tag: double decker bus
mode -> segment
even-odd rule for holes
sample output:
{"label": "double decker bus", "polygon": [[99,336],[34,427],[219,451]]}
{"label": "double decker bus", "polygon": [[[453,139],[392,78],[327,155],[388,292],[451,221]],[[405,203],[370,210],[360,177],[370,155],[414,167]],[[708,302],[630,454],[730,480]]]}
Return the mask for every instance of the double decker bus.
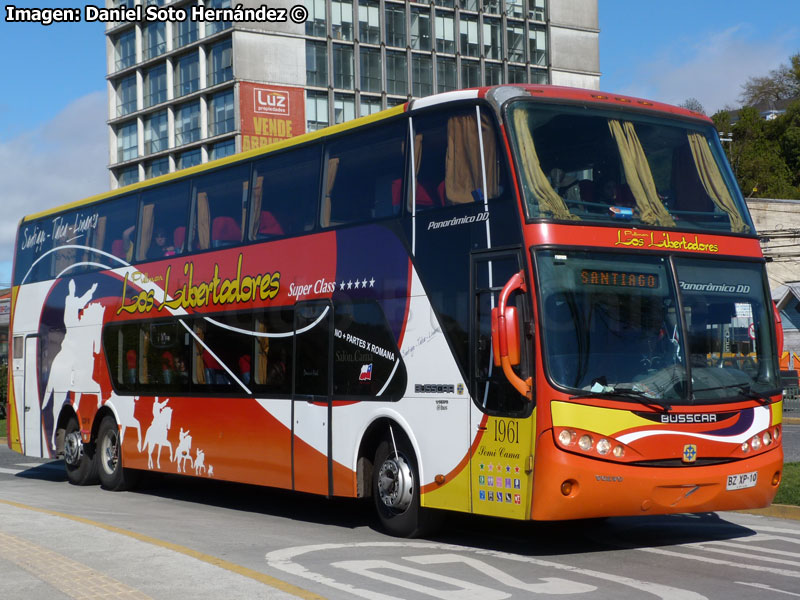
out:
{"label": "double decker bus", "polygon": [[629,97],[559,87],[515,85],[452,92],[412,101],[388,111],[26,217],[19,225],[13,274],[8,444],[28,456],[63,457],[69,482],[125,490],[146,470],[271,486],[330,496],[372,497],[382,528],[398,536],[418,535],[439,509],[519,519],[550,520],[753,508],[768,505],[780,484],[782,465],[779,336],[756,232],[709,118],[683,109]]}

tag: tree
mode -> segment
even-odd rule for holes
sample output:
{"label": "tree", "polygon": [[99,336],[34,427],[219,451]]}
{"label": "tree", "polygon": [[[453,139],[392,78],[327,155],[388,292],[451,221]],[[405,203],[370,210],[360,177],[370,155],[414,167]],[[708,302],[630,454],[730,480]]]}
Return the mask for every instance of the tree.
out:
{"label": "tree", "polygon": [[706,114],[705,110],[703,106],[697,98],[691,97],[679,105],[679,106],[688,110],[696,112],[702,114]]}
{"label": "tree", "polygon": [[800,52],[790,57],[789,64],[782,64],[777,68],[770,71],[769,75],[749,78],[742,86],[742,91],[739,98],[743,105],[747,106],[789,99],[800,95]]}

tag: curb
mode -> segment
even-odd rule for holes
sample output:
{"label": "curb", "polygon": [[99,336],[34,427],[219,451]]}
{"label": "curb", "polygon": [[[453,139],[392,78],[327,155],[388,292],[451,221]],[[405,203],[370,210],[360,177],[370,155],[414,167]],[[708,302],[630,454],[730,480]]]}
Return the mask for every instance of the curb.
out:
{"label": "curb", "polygon": [[793,424],[800,424],[800,417],[783,417],[783,421],[784,423]]}
{"label": "curb", "polygon": [[742,510],[736,512],[751,514],[761,516],[796,520],[800,521],[800,506],[774,504],[768,507],[760,509]]}

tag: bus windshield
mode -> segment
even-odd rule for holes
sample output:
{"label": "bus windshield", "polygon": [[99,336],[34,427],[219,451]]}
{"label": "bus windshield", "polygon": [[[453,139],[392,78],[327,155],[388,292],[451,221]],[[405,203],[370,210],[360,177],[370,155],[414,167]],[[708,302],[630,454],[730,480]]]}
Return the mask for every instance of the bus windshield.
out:
{"label": "bus windshield", "polygon": [[[760,264],[678,257],[627,255],[579,251],[543,250],[535,253],[542,304],[542,325],[546,367],[552,382],[561,387],[573,389],[576,393],[620,395],[656,403],[685,404],[764,397],[778,388],[777,368],[768,313],[769,304]],[[682,305],[684,318],[678,317]]]}
{"label": "bus windshield", "polygon": [[726,233],[753,233],[753,227],[740,193],[731,178],[716,132],[712,126],[675,119],[653,117],[630,112],[545,105],[528,101],[518,101],[509,108],[508,118],[529,219],[550,218],[578,223],[628,223],[635,225]]}

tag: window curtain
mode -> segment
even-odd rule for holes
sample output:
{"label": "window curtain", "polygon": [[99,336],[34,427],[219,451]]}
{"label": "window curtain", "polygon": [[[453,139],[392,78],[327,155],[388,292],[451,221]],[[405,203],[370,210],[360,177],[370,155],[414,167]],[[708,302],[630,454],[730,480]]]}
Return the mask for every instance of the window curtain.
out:
{"label": "window curtain", "polygon": [[642,221],[650,225],[667,226],[675,226],[674,220],[665,207],[658,196],[651,170],[640,141],[631,122],[621,123],[617,120],[609,120],[608,124],[612,135],[616,142],[622,161],[626,180],[635,199]]}
{"label": "window curtain", "polygon": [[325,199],[322,207],[321,224],[324,228],[330,226],[331,208],[331,194],[335,181],[340,158],[328,158],[326,185]]}
{"label": "window curtain", "polygon": [[[205,366],[201,356],[205,350],[200,344],[196,343],[194,345],[194,360],[195,368],[194,370],[196,382],[201,385],[206,383],[205,378]],[[204,338],[204,331],[202,327],[196,325],[194,328],[194,332],[197,338],[202,341]]]}
{"label": "window curtain", "polygon": [[703,135],[696,133],[688,133],[689,143],[696,168],[705,191],[717,207],[728,214],[732,232],[738,233],[750,231],[745,223],[735,205],[711,152],[708,141]]}
{"label": "window curtain", "polygon": [[474,151],[478,146],[476,121],[473,115],[453,116],[448,119],[446,160],[445,173],[445,189],[446,201],[451,204],[462,204],[474,202],[473,191],[482,189],[482,180],[479,155]]}
{"label": "window curtain", "polygon": [[253,240],[257,239],[260,225],[263,187],[263,176],[258,176],[253,187],[251,218],[251,228],[250,239]]}
{"label": "window curtain", "polygon": [[[269,338],[265,337],[256,337],[256,357],[255,380],[257,384],[263,385],[267,383],[268,363]],[[262,319],[257,319],[257,329],[258,333],[266,333],[267,329],[266,325]]]}
{"label": "window curtain", "polygon": [[517,110],[514,114],[513,122],[518,144],[521,161],[522,178],[526,188],[530,191],[539,202],[539,207],[542,214],[548,214],[557,219],[568,220],[580,220],[579,216],[571,214],[563,199],[554,191],[541,167],[527,120],[527,116],[525,110]]}
{"label": "window curtain", "polygon": [[142,206],[142,210],[141,231],[137,256],[137,260],[143,260],[146,258],[152,239],[154,224],[154,204],[147,204]]}
{"label": "window curtain", "polygon": [[142,337],[141,342],[142,356],[142,360],[139,361],[139,381],[145,383],[150,383],[148,379],[148,357],[150,348],[149,335],[149,330],[143,328],[141,335]]}
{"label": "window curtain", "polygon": [[241,216],[239,232],[240,230],[240,242],[244,240],[244,236],[246,232],[246,219],[247,215],[248,199],[249,181],[246,180],[242,182]]}
{"label": "window curtain", "polygon": [[197,194],[197,233],[198,249],[204,250],[209,248],[210,244],[210,212],[207,192],[202,192]]}
{"label": "window curtain", "polygon": [[95,238],[94,242],[93,247],[97,249],[104,249],[105,233],[106,229],[107,217],[103,216],[98,218],[98,224],[95,233]]}
{"label": "window curtain", "polygon": [[[423,133],[418,133],[414,135],[414,163],[413,167],[414,171],[414,181],[417,186],[420,186],[416,182],[422,162],[422,153]],[[413,201],[413,197],[410,191],[411,187],[409,183],[408,190],[407,207],[409,212],[413,211],[412,203]],[[405,147],[403,151],[405,153]]]}

